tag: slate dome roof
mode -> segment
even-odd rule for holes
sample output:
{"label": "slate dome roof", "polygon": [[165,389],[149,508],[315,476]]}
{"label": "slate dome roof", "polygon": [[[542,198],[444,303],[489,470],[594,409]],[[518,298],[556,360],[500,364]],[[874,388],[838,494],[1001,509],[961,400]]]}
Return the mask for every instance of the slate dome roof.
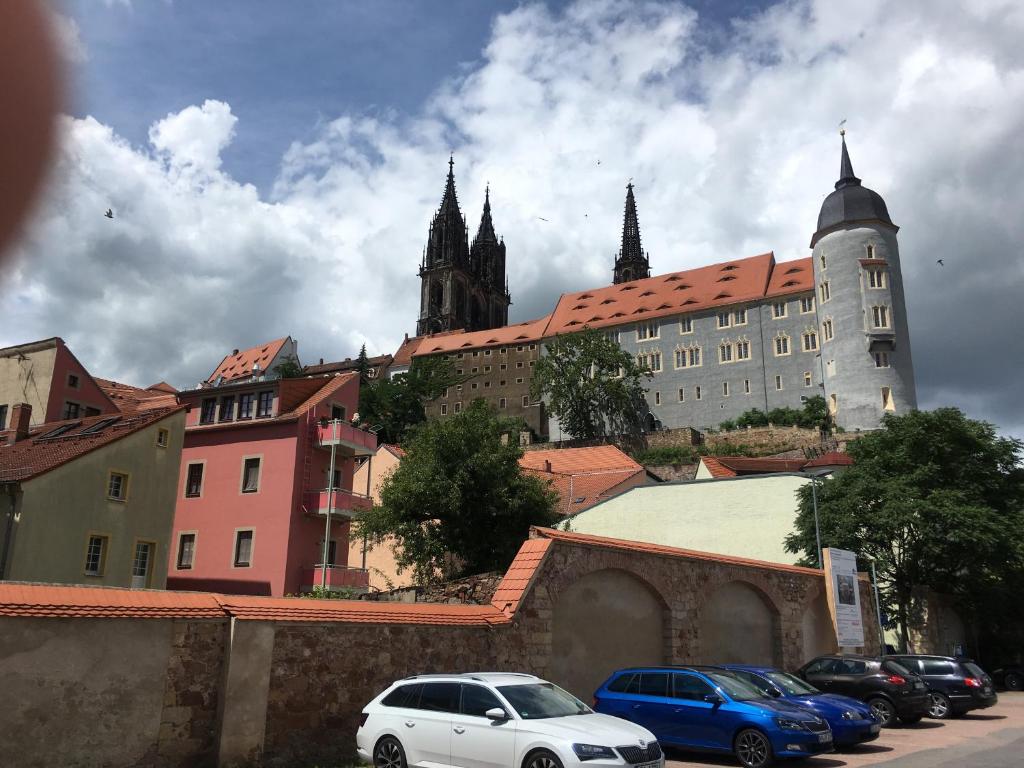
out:
{"label": "slate dome roof", "polygon": [[828,195],[823,203],[819,214],[816,231],[812,239],[812,248],[823,232],[839,224],[869,220],[877,220],[893,225],[883,198],[876,192],[862,185],[861,180],[854,175],[847,147],[843,136],[840,178],[835,185],[835,191]]}

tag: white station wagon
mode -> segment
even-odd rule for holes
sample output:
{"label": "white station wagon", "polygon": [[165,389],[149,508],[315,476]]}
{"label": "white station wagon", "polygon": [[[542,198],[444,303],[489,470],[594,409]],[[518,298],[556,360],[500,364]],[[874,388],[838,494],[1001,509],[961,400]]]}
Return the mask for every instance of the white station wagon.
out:
{"label": "white station wagon", "polygon": [[450,768],[565,768],[611,766],[632,766],[636,768],[664,768],[662,751],[651,731],[619,718],[596,713],[569,693],[534,676],[514,673],[468,673],[452,675],[420,675],[397,681],[364,708],[356,738],[359,757],[377,768]]}

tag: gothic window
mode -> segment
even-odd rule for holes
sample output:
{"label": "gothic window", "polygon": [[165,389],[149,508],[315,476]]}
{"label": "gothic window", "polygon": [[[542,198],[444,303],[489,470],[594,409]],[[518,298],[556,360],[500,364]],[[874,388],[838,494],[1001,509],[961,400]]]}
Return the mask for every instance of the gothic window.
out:
{"label": "gothic window", "polygon": [[662,371],[661,354],[659,350],[652,350],[639,353],[636,358],[638,366],[643,369],[647,369],[655,373]]}
{"label": "gothic window", "polygon": [[429,314],[434,315],[438,314],[442,311],[444,291],[443,285],[437,281],[432,281],[429,290],[430,295],[429,304]]}
{"label": "gothic window", "polygon": [[823,336],[825,341],[830,341],[834,337],[834,333],[833,322],[831,318],[827,318],[823,321],[822,326]]}
{"label": "gothic window", "polygon": [[883,409],[890,412],[895,412],[895,404],[889,387],[881,387],[881,394]]}
{"label": "gothic window", "polygon": [[873,355],[876,368],[890,368],[889,352],[875,352]]}
{"label": "gothic window", "polygon": [[820,286],[820,297],[821,303],[827,302],[830,298],[830,285],[828,281],[823,281]]}
{"label": "gothic window", "polygon": [[803,344],[803,350],[806,352],[816,351],[818,347],[817,337],[817,333],[814,331],[805,331],[802,336]]}
{"label": "gothic window", "polygon": [[876,253],[874,244],[867,244],[866,247],[867,258],[872,259],[876,258]]}
{"label": "gothic window", "polygon": [[750,343],[746,340],[739,340],[736,345],[736,360],[745,360],[750,359]]}
{"label": "gothic window", "polygon": [[886,272],[882,269],[867,269],[869,287],[873,289],[884,289],[887,283],[886,276]]}
{"label": "gothic window", "polygon": [[698,346],[691,347],[680,347],[675,350],[674,359],[676,369],[701,366],[701,348]]}
{"label": "gothic window", "polygon": [[464,319],[466,315],[466,296],[465,287],[460,283],[456,285],[455,294],[455,303],[454,313],[457,319]]}
{"label": "gothic window", "polygon": [[890,327],[888,306],[883,305],[877,305],[872,307],[872,314],[873,326],[876,328],[888,328]]}
{"label": "gothic window", "polygon": [[733,346],[731,343],[723,342],[719,347],[719,363],[727,363],[733,361]]}
{"label": "gothic window", "polygon": [[774,342],[774,352],[776,356],[784,356],[790,354],[790,337],[784,334],[775,337]]}
{"label": "gothic window", "polygon": [[820,254],[820,265],[821,269],[825,269],[826,267],[826,257],[824,253]]}
{"label": "gothic window", "polygon": [[815,305],[815,300],[813,296],[808,297],[802,297],[800,301],[801,305],[801,313],[804,314],[809,313],[814,311]]}

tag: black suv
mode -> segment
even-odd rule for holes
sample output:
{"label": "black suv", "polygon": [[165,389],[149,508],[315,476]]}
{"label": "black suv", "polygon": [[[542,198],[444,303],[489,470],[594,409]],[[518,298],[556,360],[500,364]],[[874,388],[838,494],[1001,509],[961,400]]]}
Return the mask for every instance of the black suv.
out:
{"label": "black suv", "polygon": [[938,719],[945,719],[955,715],[961,715],[971,710],[992,707],[998,700],[992,679],[982,669],[969,659],[958,659],[953,657],[911,654],[886,656],[886,660],[892,660],[920,676],[927,686],[930,700],[929,716]]}
{"label": "black suv", "polygon": [[993,671],[992,676],[996,685],[1011,691],[1019,691],[1024,690],[1024,665],[1017,663],[1012,663],[1001,666]]}
{"label": "black suv", "polygon": [[870,706],[875,717],[884,728],[894,725],[897,719],[905,724],[918,723],[928,712],[930,701],[925,683],[915,674],[891,659],[880,660],[876,658],[852,655],[833,655],[814,658],[797,671],[797,675],[823,692],[845,695],[862,701]]}

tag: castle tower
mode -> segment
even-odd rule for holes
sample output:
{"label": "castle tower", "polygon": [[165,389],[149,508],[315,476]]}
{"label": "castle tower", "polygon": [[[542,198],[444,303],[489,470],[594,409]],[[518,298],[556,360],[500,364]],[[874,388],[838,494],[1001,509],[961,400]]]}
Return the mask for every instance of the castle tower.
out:
{"label": "castle tower", "polygon": [[507,326],[508,308],[511,302],[506,283],[506,249],[503,240],[497,237],[492,220],[488,186],[485,192],[485,200],[480,223],[470,249],[470,261],[476,284],[471,309],[471,323],[475,331]]}
{"label": "castle tower", "polygon": [[642,249],[641,244],[635,199],[633,193],[633,186],[630,182],[627,186],[621,249],[614,264],[613,283],[617,284],[634,280],[650,277],[650,268],[647,256]]}
{"label": "castle tower", "polygon": [[453,170],[454,160],[450,158],[446,185],[441,204],[431,224],[419,272],[421,279],[421,303],[416,335],[468,328],[470,316],[470,288],[473,283],[470,267],[469,251],[466,226],[457,201]]}
{"label": "castle tower", "polygon": [[902,414],[917,407],[915,384],[897,237],[898,227],[892,223],[883,198],[863,185],[854,174],[843,131],[840,176],[833,191],[823,202],[811,244],[816,291],[817,316],[821,333],[821,359],[825,396],[836,425],[848,430],[868,430],[878,428],[885,413]]}

